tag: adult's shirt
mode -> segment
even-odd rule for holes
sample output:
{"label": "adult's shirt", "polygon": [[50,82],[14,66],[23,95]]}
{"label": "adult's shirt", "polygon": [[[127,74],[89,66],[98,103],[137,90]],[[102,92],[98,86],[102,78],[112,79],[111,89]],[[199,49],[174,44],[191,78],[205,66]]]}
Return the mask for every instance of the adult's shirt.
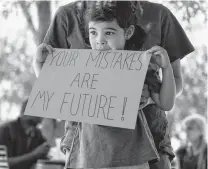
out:
{"label": "adult's shirt", "polygon": [[168,8],[160,4],[150,2],[146,1],[140,1],[141,7],[143,8],[143,12],[142,16],[138,20],[138,25],[139,25],[146,31],[147,35],[147,37],[144,44],[142,48],[144,50],[146,50],[156,45],[158,45],[164,48],[167,52],[169,56],[170,60],[170,62],[173,62],[177,60],[177,59],[181,59],[188,54],[194,51],[194,47],[193,46],[189,40],[183,29],[175,17]]}
{"label": "adult's shirt", "polygon": [[[194,48],[181,26],[175,17],[168,8],[160,4],[150,2],[146,1],[140,1],[141,6],[143,10],[142,16],[138,20],[138,24],[144,29],[147,34],[147,36],[142,48],[142,50],[146,50],[156,45],[163,47],[167,52],[169,56],[171,64],[178,59],[181,59],[194,50]],[[154,105],[149,105],[143,109],[145,115],[150,129],[152,134],[158,151],[165,154],[169,155],[171,160],[175,156],[173,150],[171,146],[170,137],[168,131],[168,125],[166,116],[165,112],[160,110]]]}
{"label": "adult's shirt", "polygon": [[207,147],[206,143],[203,144],[205,145],[204,147],[199,154],[194,155],[193,152],[191,154],[191,148],[189,147],[180,147],[176,152],[178,159],[179,159],[180,169],[206,169],[207,167]]}
{"label": "adult's shirt", "polygon": [[[150,2],[146,1],[140,1],[141,5],[143,9],[143,14],[138,20],[138,24],[146,31],[147,37],[144,44],[142,48],[143,50],[147,50],[153,46],[158,45],[162,47],[167,50],[171,63],[178,59],[181,59],[188,54],[195,50],[181,26],[175,17],[168,8],[160,4]],[[45,37],[44,41],[50,45],[55,48],[83,48],[89,49],[90,47],[88,42],[87,37],[84,32],[85,26],[83,22],[82,14],[79,12],[72,13],[71,8],[75,8],[75,2],[67,5],[63,6],[58,9],[52,22]]]}
{"label": "adult's shirt", "polygon": [[[36,148],[44,142],[45,142],[45,140],[42,136],[41,132],[38,129],[33,131],[33,133],[29,134],[30,133],[26,134],[26,133],[22,126],[19,118],[16,120],[15,120],[5,123],[0,126],[0,145],[5,145],[7,148],[8,159],[10,157],[14,157],[21,156],[30,152]],[[29,169],[32,165],[36,163],[36,160],[32,161],[29,161],[16,166],[10,167],[10,169]]]}

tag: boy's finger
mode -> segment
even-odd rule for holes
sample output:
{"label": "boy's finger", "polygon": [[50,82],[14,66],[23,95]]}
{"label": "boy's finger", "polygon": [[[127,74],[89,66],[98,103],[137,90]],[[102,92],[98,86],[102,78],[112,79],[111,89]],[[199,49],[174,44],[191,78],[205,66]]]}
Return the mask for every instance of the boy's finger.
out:
{"label": "boy's finger", "polygon": [[152,63],[156,63],[156,58],[155,57],[151,57],[150,62]]}
{"label": "boy's finger", "polygon": [[161,51],[157,51],[152,54],[155,56],[160,56],[165,54]]}
{"label": "boy's finger", "polygon": [[48,46],[45,46],[45,47],[50,55],[52,52],[53,52],[50,46],[46,45]]}
{"label": "boy's finger", "polygon": [[150,55],[151,58],[153,54],[154,53],[150,50],[147,50],[145,53],[146,55]]}
{"label": "boy's finger", "polygon": [[50,49],[53,53],[55,50],[51,45],[47,45]]}
{"label": "boy's finger", "polygon": [[54,48],[50,45],[49,45],[51,48],[53,52],[55,52],[55,48]]}
{"label": "boy's finger", "polygon": [[158,56],[160,55],[153,54],[150,60],[151,63],[157,63],[160,59]]}
{"label": "boy's finger", "polygon": [[163,49],[159,46],[153,46],[153,47],[148,50],[148,51],[153,53],[157,51]]}

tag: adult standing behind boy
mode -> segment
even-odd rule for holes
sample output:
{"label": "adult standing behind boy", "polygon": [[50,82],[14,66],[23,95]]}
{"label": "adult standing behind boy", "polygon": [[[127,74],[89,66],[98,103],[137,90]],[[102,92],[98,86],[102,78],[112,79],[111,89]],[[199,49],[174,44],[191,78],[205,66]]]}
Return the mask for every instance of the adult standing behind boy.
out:
{"label": "adult standing behind boy", "polygon": [[25,101],[22,105],[21,112],[21,116],[16,120],[11,121],[4,124],[0,126],[0,145],[5,145],[7,149],[8,160],[9,168],[12,169],[29,169],[36,163],[38,159],[45,158],[46,158],[50,147],[43,137],[39,129],[37,129],[37,125],[41,122],[41,118],[39,117],[30,116],[24,115],[24,112],[26,107],[27,101]]}
{"label": "adult standing behind boy", "polygon": [[[184,31],[172,13],[164,6],[160,4],[143,1],[137,2],[132,0],[132,4],[137,8],[138,7],[143,9],[143,14],[139,17],[138,24],[143,27],[147,34],[146,40],[143,46],[143,50],[147,50],[156,45],[163,47],[167,51],[170,58],[171,64],[175,78],[177,95],[182,92],[182,80],[180,66],[180,60],[186,55],[192,52],[194,49],[192,45],[188,39]],[[90,48],[87,35],[86,36],[84,17],[85,9],[90,5],[90,1],[77,2],[71,3],[61,7],[57,11],[53,21],[50,26],[44,40],[44,42],[50,45],[55,48],[67,48],[86,49]],[[171,160],[174,156],[174,154],[171,147],[169,135],[167,132],[167,121],[165,113],[159,110],[155,115],[155,109],[154,105],[149,105],[144,110],[149,126],[154,138],[155,144],[160,155],[160,160],[158,163],[149,165],[151,169],[170,169],[170,162],[169,157]],[[66,133],[68,136],[67,130],[73,127],[73,122],[66,122]],[[62,143],[63,147],[66,141],[64,136]]]}
{"label": "adult standing behind boy", "polygon": [[[158,45],[164,48],[168,53],[173,71],[175,80],[177,96],[181,94],[183,88],[181,72],[180,64],[180,60],[188,54],[194,51],[194,48],[190,42],[183,29],[175,17],[168,8],[160,4],[153,3],[145,1],[140,1],[140,6],[143,10],[142,18],[138,20],[138,24],[141,25],[147,34],[146,40],[143,46],[143,50],[147,50],[153,46]],[[145,113],[147,121],[155,142],[155,144],[160,155],[160,160],[158,163],[150,164],[150,169],[171,169],[170,162],[175,156],[172,149],[169,135],[168,130],[168,123],[165,112],[159,110],[155,115],[155,109],[156,111],[155,105],[152,104],[143,109]]]}

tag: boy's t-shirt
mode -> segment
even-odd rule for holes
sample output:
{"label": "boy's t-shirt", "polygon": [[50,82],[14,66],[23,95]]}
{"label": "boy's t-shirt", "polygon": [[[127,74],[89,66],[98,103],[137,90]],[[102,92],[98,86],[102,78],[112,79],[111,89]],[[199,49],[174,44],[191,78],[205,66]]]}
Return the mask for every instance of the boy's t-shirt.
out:
{"label": "boy's t-shirt", "polygon": [[[135,165],[140,164],[146,160],[156,159],[158,154],[154,152],[154,144],[150,143],[152,142],[151,134],[149,135],[149,130],[143,113],[140,113],[138,125],[142,125],[142,127],[137,126],[135,130],[131,131],[121,131],[120,129],[100,126],[99,125],[79,124],[72,122],[67,122],[65,135],[62,140],[62,147],[71,149],[72,153],[70,164],[70,167],[74,168],[79,167],[81,163],[87,167],[92,167],[91,164],[95,164],[97,168],[104,167],[109,167],[131,165]],[[148,34],[147,38],[143,46],[143,50],[148,49],[155,45],[159,45],[165,48],[168,52],[171,61],[175,61],[176,59],[181,58],[194,49],[188,40],[184,32],[174,17],[164,6],[147,2],[142,2],[143,4],[144,12],[142,20],[138,21]],[[77,9],[76,3],[73,3],[59,8],[45,38],[44,42],[49,44],[57,48],[75,48],[86,49],[90,48],[84,35],[84,26],[80,26],[83,21],[80,13]],[[130,145],[126,151],[122,151],[121,145]],[[114,139],[107,140],[116,133],[120,133],[120,137],[118,134]],[[141,137],[141,133],[146,133],[144,139],[144,140],[139,140]],[[107,144],[103,144],[99,136],[103,137]],[[113,154],[120,154],[119,157],[114,157]],[[177,36],[175,34],[179,35],[180,39],[176,39]],[[83,153],[75,155],[78,151]],[[96,158],[101,158],[96,163]],[[122,143],[119,146],[114,143]],[[84,158],[87,161],[79,161]],[[149,112],[154,111],[151,107]],[[148,11],[151,11],[151,15],[149,15]],[[150,22],[152,27],[148,27]],[[103,135],[98,135],[101,133],[106,133]],[[183,42],[182,45],[177,41]],[[144,145],[139,143],[143,141]],[[141,148],[146,151],[140,151]],[[99,151],[103,152],[101,157],[101,155]],[[92,148],[96,146],[96,150]],[[104,153],[106,150],[107,154]]]}
{"label": "boy's t-shirt", "polygon": [[[66,127],[65,134],[63,138],[61,143],[62,147],[67,148],[71,151],[71,155],[69,161],[69,168],[104,168],[109,167],[130,166],[139,165],[151,160],[158,160],[158,155],[154,143],[153,139],[150,132],[145,118],[142,112],[138,115],[137,125],[135,130],[116,128],[104,126],[87,124],[85,123],[67,122]],[[53,22],[52,27],[50,27],[45,39],[45,42],[50,44],[54,47],[87,49],[90,48],[86,43],[82,36],[83,32],[83,28],[80,27],[76,9],[74,6],[76,4],[72,4],[60,8]],[[54,33],[58,31],[60,24],[57,23],[61,23],[63,28],[67,31],[61,33],[60,37],[65,38],[60,44],[58,39],[57,41],[58,33]],[[59,45],[55,44],[59,42]],[[50,34],[54,34],[50,36]]]}

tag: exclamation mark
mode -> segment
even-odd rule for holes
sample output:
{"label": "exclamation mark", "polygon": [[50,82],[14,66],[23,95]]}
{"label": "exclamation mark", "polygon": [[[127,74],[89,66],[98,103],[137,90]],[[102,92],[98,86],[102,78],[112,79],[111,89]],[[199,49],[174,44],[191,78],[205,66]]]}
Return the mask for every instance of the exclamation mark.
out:
{"label": "exclamation mark", "polygon": [[123,108],[121,120],[124,121],[124,117],[125,109],[127,101],[127,97],[124,97]]}

